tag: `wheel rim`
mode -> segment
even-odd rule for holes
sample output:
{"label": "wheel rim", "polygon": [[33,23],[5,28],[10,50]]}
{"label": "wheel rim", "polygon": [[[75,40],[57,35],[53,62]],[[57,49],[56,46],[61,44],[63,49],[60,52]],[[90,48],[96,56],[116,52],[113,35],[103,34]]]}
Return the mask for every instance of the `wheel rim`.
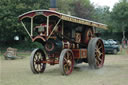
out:
{"label": "wheel rim", "polygon": [[44,72],[46,64],[47,63],[42,63],[42,61],[46,61],[45,55],[40,51],[38,51],[34,54],[33,61],[33,66],[34,70],[36,73],[40,73]]}
{"label": "wheel rim", "polygon": [[59,62],[60,70],[63,76],[64,75],[68,75],[72,73],[74,65],[74,56],[72,50],[68,49],[64,49],[64,51],[63,49],[60,55]]}
{"label": "wheel rim", "polygon": [[104,58],[105,55],[103,42],[100,40],[98,40],[96,44],[95,55],[96,64],[99,68],[103,66],[104,62],[104,60],[105,56]]}
{"label": "wheel rim", "polygon": [[64,71],[66,74],[70,74],[72,72],[73,66],[73,56],[71,52],[69,51],[68,50],[64,56],[64,59],[63,63]]}

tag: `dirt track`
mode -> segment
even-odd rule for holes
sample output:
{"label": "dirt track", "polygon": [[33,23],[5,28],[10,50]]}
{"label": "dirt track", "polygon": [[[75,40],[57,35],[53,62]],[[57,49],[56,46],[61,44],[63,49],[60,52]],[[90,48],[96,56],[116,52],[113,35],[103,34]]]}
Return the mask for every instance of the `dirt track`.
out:
{"label": "dirt track", "polygon": [[24,59],[10,60],[0,60],[2,64],[2,67],[1,72],[2,70],[1,77],[1,81],[0,85],[128,85],[128,55],[107,55],[105,61],[104,67],[100,69],[96,70],[92,70],[88,68],[88,64],[79,64],[74,70],[72,74],[68,76],[63,76],[60,74],[59,67],[58,65],[52,66],[47,65],[47,67],[44,73],[42,74],[36,75],[31,72],[29,65],[29,59],[28,57]]}

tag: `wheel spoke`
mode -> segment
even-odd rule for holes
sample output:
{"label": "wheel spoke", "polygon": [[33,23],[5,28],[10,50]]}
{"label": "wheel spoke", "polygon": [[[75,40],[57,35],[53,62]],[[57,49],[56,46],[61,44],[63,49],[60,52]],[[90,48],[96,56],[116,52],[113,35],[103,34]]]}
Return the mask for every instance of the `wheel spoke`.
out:
{"label": "wheel spoke", "polygon": [[96,59],[96,64],[99,65],[100,64],[98,60],[96,58],[95,61]]}
{"label": "wheel spoke", "polygon": [[64,71],[67,72],[68,71],[67,66],[69,65],[65,64],[64,67]]}
{"label": "wheel spoke", "polygon": [[41,71],[40,64],[38,64],[39,73]]}
{"label": "wheel spoke", "polygon": [[67,54],[67,60],[69,60],[69,52],[65,53]]}
{"label": "wheel spoke", "polygon": [[38,58],[37,54],[36,53],[34,58],[37,60]]}
{"label": "wheel spoke", "polygon": [[97,46],[99,47],[101,43],[97,42]]}
{"label": "wheel spoke", "polygon": [[34,62],[36,62],[36,60],[38,59],[34,58]]}
{"label": "wheel spoke", "polygon": [[37,64],[38,70],[39,71],[40,71],[39,68],[39,64]]}
{"label": "wheel spoke", "polygon": [[99,59],[97,60],[101,62],[102,61],[101,56],[102,58],[102,54],[99,50],[97,53],[96,51],[96,58]]}
{"label": "wheel spoke", "polygon": [[40,64],[38,64],[38,70],[40,73],[41,69],[40,71],[41,67],[40,69]]}
{"label": "wheel spoke", "polygon": [[38,61],[38,53],[37,51],[36,58]]}
{"label": "wheel spoke", "polygon": [[102,59],[100,57],[100,56],[97,57],[98,61],[100,61],[101,63]]}
{"label": "wheel spoke", "polygon": [[40,65],[38,63],[38,70],[40,73]]}
{"label": "wheel spoke", "polygon": [[100,46],[98,49],[100,50],[100,49],[104,47]]}
{"label": "wheel spoke", "polygon": [[69,66],[68,64],[67,66],[67,72],[69,72],[70,71]]}
{"label": "wheel spoke", "polygon": [[68,60],[65,58],[64,57],[64,62],[65,60],[67,64]]}
{"label": "wheel spoke", "polygon": [[35,67],[36,71],[38,71],[38,64],[36,64]]}
{"label": "wheel spoke", "polygon": [[36,65],[36,61],[33,61],[34,65]]}
{"label": "wheel spoke", "polygon": [[40,54],[38,55],[40,60],[42,57],[41,53],[38,53]]}
{"label": "wheel spoke", "polygon": [[42,70],[41,64],[39,64],[40,70],[41,72],[41,68]]}
{"label": "wheel spoke", "polygon": [[41,53],[38,52],[37,55],[39,61],[41,54]]}
{"label": "wheel spoke", "polygon": [[69,58],[70,61],[72,61],[72,53],[70,53]]}
{"label": "wheel spoke", "polygon": [[37,68],[37,64],[34,64],[35,70]]}
{"label": "wheel spoke", "polygon": [[68,73],[71,69],[71,67],[69,66],[67,66],[68,70]]}

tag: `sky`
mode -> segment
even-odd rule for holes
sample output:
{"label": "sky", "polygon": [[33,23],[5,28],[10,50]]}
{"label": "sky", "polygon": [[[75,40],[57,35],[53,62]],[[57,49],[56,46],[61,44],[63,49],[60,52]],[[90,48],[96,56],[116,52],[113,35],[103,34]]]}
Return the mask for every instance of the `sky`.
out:
{"label": "sky", "polygon": [[93,3],[94,3],[95,6],[109,6],[110,8],[111,9],[112,9],[115,3],[119,2],[119,0],[89,0]]}

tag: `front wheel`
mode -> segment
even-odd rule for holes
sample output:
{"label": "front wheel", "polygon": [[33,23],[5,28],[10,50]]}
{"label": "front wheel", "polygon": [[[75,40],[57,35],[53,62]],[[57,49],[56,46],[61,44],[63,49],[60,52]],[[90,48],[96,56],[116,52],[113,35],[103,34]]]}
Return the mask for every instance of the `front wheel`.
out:
{"label": "front wheel", "polygon": [[73,52],[69,49],[65,49],[61,52],[60,56],[59,63],[60,70],[63,75],[67,75],[71,74],[74,66],[74,57]]}
{"label": "front wheel", "polygon": [[102,40],[98,38],[92,38],[89,43],[88,47],[88,51],[87,55],[88,61],[90,68],[94,69],[98,69],[102,67],[103,67],[105,56],[104,45]]}
{"label": "front wheel", "polygon": [[43,73],[46,67],[46,63],[43,63],[43,61],[46,61],[46,56],[44,52],[42,51],[44,50],[39,49],[35,49],[32,53],[30,59],[30,66],[33,73],[38,74],[39,73]]}

